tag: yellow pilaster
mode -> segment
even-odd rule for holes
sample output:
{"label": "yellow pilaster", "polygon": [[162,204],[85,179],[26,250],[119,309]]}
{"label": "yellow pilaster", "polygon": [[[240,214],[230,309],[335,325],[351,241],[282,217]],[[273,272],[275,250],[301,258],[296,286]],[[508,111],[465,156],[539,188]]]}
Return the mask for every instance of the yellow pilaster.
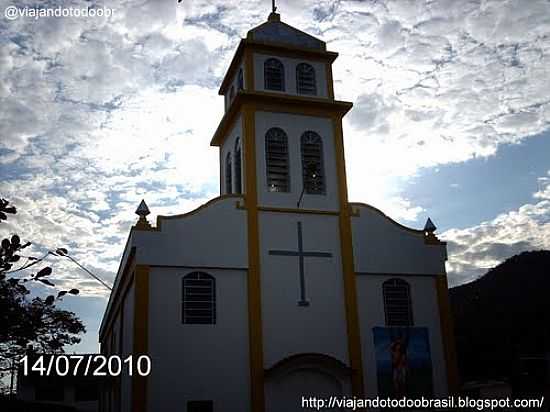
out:
{"label": "yellow pilaster", "polygon": [[441,332],[443,343],[447,375],[448,390],[449,394],[454,394],[458,393],[459,387],[459,382],[457,365],[453,322],[449,298],[447,276],[445,275],[437,275],[435,279],[439,310],[440,324]]}
{"label": "yellow pilaster", "polygon": [[[148,336],[149,332],[148,328],[149,300],[149,280],[150,270],[149,266],[143,265],[136,265],[134,273],[134,317],[133,326],[134,330],[133,345],[133,351],[132,355],[136,360],[139,356],[148,354]],[[132,383],[132,412],[147,412],[147,377],[134,373]]]}
{"label": "yellow pilaster", "polygon": [[345,305],[348,340],[348,349],[351,367],[353,371],[352,380],[352,389],[355,396],[361,397],[364,393],[364,385],[361,343],[358,314],[356,284],[353,249],[350,210],[350,206],[348,202],[346,173],[345,168],[345,159],[343,143],[342,118],[338,116],[333,118],[333,124],[335,147],[335,152],[337,164],[338,184],[340,211],[339,220],[341,247],[342,263],[344,282]]}
{"label": "yellow pilaster", "polygon": [[248,247],[248,305],[249,327],[250,372],[251,394],[251,410],[255,412],[263,412],[265,408],[263,359],[263,346],[261,304],[261,297],[259,235],[257,189],[255,155],[256,151],[255,130],[255,114],[253,108],[246,106],[243,108],[244,152],[245,189],[245,203],[247,211]]}

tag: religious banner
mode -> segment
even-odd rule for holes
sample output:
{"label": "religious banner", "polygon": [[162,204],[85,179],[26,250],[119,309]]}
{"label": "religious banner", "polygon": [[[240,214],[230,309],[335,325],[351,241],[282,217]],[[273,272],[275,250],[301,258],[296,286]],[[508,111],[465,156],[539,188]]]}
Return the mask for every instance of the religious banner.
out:
{"label": "religious banner", "polygon": [[405,396],[433,396],[432,368],[428,329],[424,327],[373,327],[373,335],[375,348],[378,386],[378,391],[380,396],[400,397]]}

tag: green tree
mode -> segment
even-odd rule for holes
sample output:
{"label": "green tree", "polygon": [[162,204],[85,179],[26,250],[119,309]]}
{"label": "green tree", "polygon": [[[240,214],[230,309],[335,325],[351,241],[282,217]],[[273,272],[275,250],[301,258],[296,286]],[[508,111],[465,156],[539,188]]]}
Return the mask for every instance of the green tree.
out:
{"label": "green tree", "polygon": [[[16,233],[9,238],[2,239],[0,250],[0,379],[12,370],[15,361],[29,350],[47,353],[62,353],[65,346],[80,343],[80,334],[85,332],[85,328],[79,318],[72,312],[57,308],[56,303],[66,295],[76,295],[80,292],[76,289],[57,291],[51,279],[52,267],[42,265],[44,258],[49,255],[65,256],[67,252],[63,247],[42,257],[22,256],[23,250],[30,246],[30,242],[23,243]],[[54,294],[44,297],[31,297],[31,292],[28,287],[33,282],[37,282],[55,290]],[[16,208],[10,205],[8,200],[0,198],[0,224],[7,219],[9,214],[16,214]]]}

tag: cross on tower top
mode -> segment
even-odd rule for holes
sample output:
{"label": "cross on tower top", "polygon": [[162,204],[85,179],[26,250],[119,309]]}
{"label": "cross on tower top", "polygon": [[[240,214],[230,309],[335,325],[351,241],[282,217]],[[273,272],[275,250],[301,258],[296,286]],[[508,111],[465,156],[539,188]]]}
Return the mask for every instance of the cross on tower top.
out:
{"label": "cross on tower top", "polygon": [[272,13],[275,13],[277,8],[276,9],[275,0],[272,0]]}

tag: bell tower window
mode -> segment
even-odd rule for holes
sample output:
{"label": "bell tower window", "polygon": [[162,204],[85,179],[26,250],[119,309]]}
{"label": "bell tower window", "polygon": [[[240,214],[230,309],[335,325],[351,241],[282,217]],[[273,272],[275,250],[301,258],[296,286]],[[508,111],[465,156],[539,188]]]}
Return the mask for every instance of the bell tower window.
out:
{"label": "bell tower window", "polygon": [[232,192],[232,169],[231,152],[228,152],[226,156],[225,169],[225,184],[226,194],[231,194]]}
{"label": "bell tower window", "polygon": [[323,163],[323,147],[321,137],[316,133],[312,131],[307,131],[301,135],[301,146],[302,168],[304,191],[308,194],[325,194],[326,190],[325,183],[325,179]]}
{"label": "bell tower window", "polygon": [[266,171],[268,192],[289,192],[290,186],[289,169],[288,139],[285,132],[279,128],[272,128],[267,131],[265,138],[266,162]]}
{"label": "bell tower window", "polygon": [[241,159],[241,146],[240,139],[241,138],[237,137],[235,143],[234,157],[235,167],[235,194],[242,194],[242,182]]}
{"label": "bell tower window", "polygon": [[270,58],[265,61],[264,66],[264,87],[266,90],[285,91],[285,87],[284,68],[283,64],[277,59],[273,58]]}
{"label": "bell tower window", "polygon": [[243,72],[242,68],[240,68],[238,74],[238,90],[243,90],[244,88],[244,83]]}
{"label": "bell tower window", "polygon": [[315,95],[317,94],[316,81],[315,71],[313,67],[306,63],[301,63],[296,66],[296,76],[297,92],[298,94]]}

